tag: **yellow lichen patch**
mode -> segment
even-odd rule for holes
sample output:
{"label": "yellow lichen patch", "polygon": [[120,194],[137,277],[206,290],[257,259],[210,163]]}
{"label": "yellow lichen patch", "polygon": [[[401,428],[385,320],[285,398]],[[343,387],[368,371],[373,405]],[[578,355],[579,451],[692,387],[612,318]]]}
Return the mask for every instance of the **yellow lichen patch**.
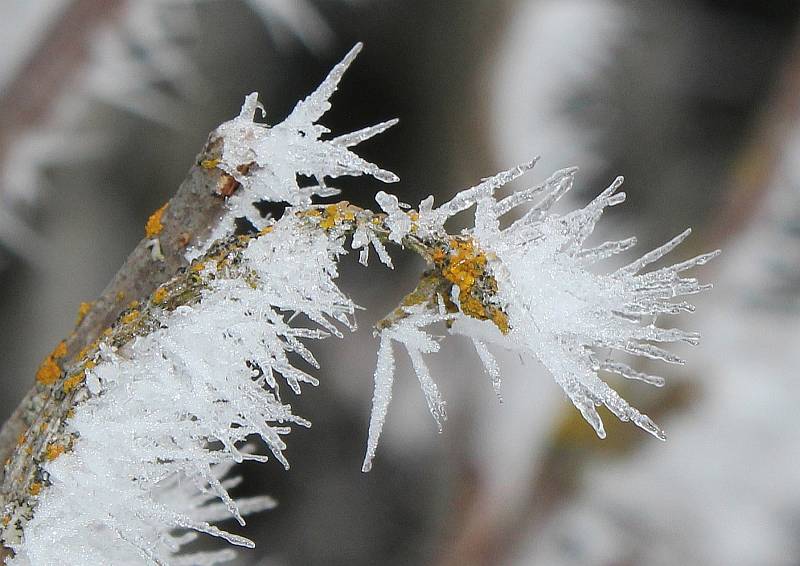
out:
{"label": "yellow lichen patch", "polygon": [[449,281],[457,285],[462,293],[468,293],[478,278],[482,276],[485,272],[486,260],[485,254],[476,248],[470,240],[464,241],[453,239],[451,242],[452,250],[448,257],[447,264],[443,267],[442,272],[443,276]]}
{"label": "yellow lichen patch", "polygon": [[325,213],[324,218],[320,221],[319,225],[322,229],[327,230],[331,229],[340,221],[341,217],[341,209],[337,205],[333,204],[325,207]]}
{"label": "yellow lichen patch", "polygon": [[216,158],[214,159],[208,159],[201,161],[201,166],[205,169],[210,170],[216,168],[219,163],[220,163],[220,159]]}
{"label": "yellow lichen patch", "polygon": [[74,357],[73,360],[79,360],[85,358],[91,349],[95,346],[96,342],[83,347]]}
{"label": "yellow lichen patch", "polygon": [[42,489],[42,483],[38,482],[34,482],[30,485],[29,489],[29,493],[33,496],[38,496]]}
{"label": "yellow lichen patch", "polygon": [[419,212],[412,210],[407,213],[407,214],[411,221],[410,233],[416,234],[418,229],[419,223]]}
{"label": "yellow lichen patch", "polygon": [[138,307],[140,303],[139,302],[138,300],[133,300],[128,304],[128,308],[134,309]]}
{"label": "yellow lichen patch", "polygon": [[121,324],[129,324],[133,322],[138,319],[141,313],[138,309],[134,309],[123,315],[120,319]]}
{"label": "yellow lichen patch", "polygon": [[59,359],[64,358],[67,354],[67,349],[66,342],[62,340],[55,348],[51,354],[54,359]]}
{"label": "yellow lichen patch", "polygon": [[75,412],[73,408],[71,408],[67,411],[66,416],[66,418],[69,419],[73,418],[75,414]]}
{"label": "yellow lichen patch", "polygon": [[51,353],[43,361],[37,371],[36,376],[37,381],[45,385],[52,385],[58,378],[61,374],[61,368],[56,361],[66,356],[67,352],[66,342],[61,341]]}
{"label": "yellow lichen patch", "polygon": [[476,247],[473,241],[454,238],[449,242],[449,248],[437,247],[430,254],[431,259],[445,280],[458,287],[460,308],[461,312],[472,317],[493,322],[504,335],[509,331],[508,317],[500,308],[491,304],[485,298],[495,296],[497,291],[497,281],[487,270],[488,259],[485,253]]}
{"label": "yellow lichen patch", "polygon": [[50,461],[55,459],[65,452],[65,447],[59,444],[55,443],[51,443],[46,446],[45,452],[45,458]]}
{"label": "yellow lichen patch", "polygon": [[259,236],[268,234],[272,232],[274,228],[273,226],[267,226],[259,231]]}
{"label": "yellow lichen patch", "polygon": [[205,269],[205,263],[203,262],[196,262],[191,265],[190,270],[192,272],[197,273]]}
{"label": "yellow lichen patch", "polygon": [[158,304],[162,303],[167,298],[168,294],[167,290],[163,287],[159,287],[153,294],[153,298],[152,299],[153,303]]}
{"label": "yellow lichen patch", "polygon": [[148,219],[145,226],[145,233],[147,238],[154,238],[163,231],[162,216],[169,204],[170,203],[166,203],[154,212]]}
{"label": "yellow lichen patch", "polygon": [[482,319],[486,318],[486,309],[480,300],[472,296],[466,296],[463,301],[460,298],[461,306],[461,311],[465,314],[472,317]]}
{"label": "yellow lichen patch", "polygon": [[332,204],[325,207],[323,213],[319,213],[324,217],[320,221],[319,226],[325,230],[329,230],[343,222],[352,222],[355,218],[357,208],[350,205],[348,201],[343,201],[336,204]]}
{"label": "yellow lichen patch", "polygon": [[78,309],[75,324],[76,326],[80,324],[84,319],[91,309],[93,304],[92,302],[81,302]]}
{"label": "yellow lichen patch", "polygon": [[49,355],[42,363],[37,371],[36,376],[35,375],[37,381],[45,385],[52,385],[57,380],[61,373],[61,369],[58,365]]}
{"label": "yellow lichen patch", "polygon": [[118,291],[115,296],[116,301],[121,303],[122,302],[124,301],[125,297],[125,293],[121,291]]}
{"label": "yellow lichen patch", "polygon": [[17,444],[18,446],[24,444],[27,438],[26,433],[21,433],[17,438]]}
{"label": "yellow lichen patch", "polygon": [[491,319],[492,321],[504,335],[508,333],[510,329],[509,325],[508,316],[501,310],[497,308],[492,309]]}
{"label": "yellow lichen patch", "polygon": [[72,375],[64,381],[63,388],[64,392],[69,393],[76,389],[85,379],[85,373],[83,370]]}

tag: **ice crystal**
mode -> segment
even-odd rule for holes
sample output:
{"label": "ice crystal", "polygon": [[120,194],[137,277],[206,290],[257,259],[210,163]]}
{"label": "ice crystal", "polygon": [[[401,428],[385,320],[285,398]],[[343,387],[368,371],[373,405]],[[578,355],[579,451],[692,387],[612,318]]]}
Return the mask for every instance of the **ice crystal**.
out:
{"label": "ice crystal", "polygon": [[[272,127],[255,121],[257,111],[263,111],[256,92],[247,96],[238,117],[220,126],[216,133],[225,140],[219,167],[238,181],[244,189],[228,199],[229,217],[212,236],[211,241],[232,231],[232,219],[236,217],[252,217],[255,210],[251,204],[256,201],[285,202],[294,205],[308,205],[314,196],[330,196],[338,194],[338,190],[326,184],[326,178],[368,174],[386,183],[398,182],[397,176],[357,156],[350,148],[377,135],[398,122],[391,120],[329,139],[321,139],[330,131],[317,122],[331,107],[329,100],[336,90],[343,75],[361,49],[361,44],[357,44],[329,74],[316,90],[298,103],[284,121]],[[317,184],[310,186],[300,186],[298,176],[314,179]]]}
{"label": "ice crystal", "polygon": [[392,342],[397,342],[405,347],[426,398],[429,409],[435,420],[440,431],[446,418],[445,404],[422,356],[423,353],[433,353],[439,350],[439,343],[422,328],[443,320],[451,319],[449,315],[430,311],[420,306],[406,308],[406,315],[398,322],[380,333],[380,343],[374,379],[373,409],[370,419],[367,453],[362,469],[365,473],[370,471],[392,395],[392,387],[394,379],[395,365]]}
{"label": "ice crystal", "polygon": [[[622,421],[630,421],[662,440],[666,434],[648,417],[631,406],[600,378],[597,372],[604,371],[659,386],[663,384],[663,378],[649,375],[612,358],[613,351],[677,364],[684,360],[655,344],[681,341],[696,345],[699,334],[655,325],[660,315],[693,311],[692,304],[674,299],[710,288],[680,274],[713,258],[718,252],[703,254],[677,264],[644,272],[645,268],[663,257],[689,235],[689,230],[625,266],[606,274],[594,268],[597,263],[634,246],[635,237],[586,247],[585,243],[605,209],[625,201],[621,176],[585,207],[560,216],[552,210],[553,205],[572,188],[577,168],[559,170],[542,183],[497,200],[495,191],[533,168],[535,160],[498,174],[459,194],[439,208],[434,208],[432,196],[421,203],[416,234],[425,237],[447,237],[443,227],[447,219],[474,206],[475,212],[474,228],[465,232],[489,258],[488,264],[496,283],[496,299],[508,318],[507,332],[501,332],[497,325],[468,316],[462,309],[451,321],[451,332],[470,336],[495,390],[499,390],[500,370],[486,343],[517,351],[542,363],[601,438],[606,434],[597,407],[602,404]],[[394,369],[388,340],[408,345],[418,343],[419,328],[435,321],[417,313],[382,331],[367,452],[363,468],[368,471],[386,415]],[[421,381],[429,379],[420,354],[437,351],[412,345],[408,352],[419,360],[413,365]],[[455,304],[462,289],[454,282],[452,289]],[[515,220],[503,218],[527,204]],[[392,216],[398,212],[388,204],[380,203]],[[434,306],[428,306],[430,317],[435,317]],[[430,407],[439,423],[435,406]]]}
{"label": "ice crystal", "polygon": [[[78,436],[73,450],[45,465],[51,484],[40,501],[33,519],[27,524],[15,564],[57,564],[67,548],[71,564],[186,563],[214,563],[230,553],[204,555],[202,560],[186,557],[175,563],[171,556],[193,536],[172,532],[179,528],[218,536],[236,545],[253,546],[249,539],[216,528],[209,522],[221,519],[223,508],[243,525],[243,512],[269,508],[272,500],[261,498],[237,503],[227,494],[232,483],[220,481],[218,467],[246,460],[266,461],[266,455],[251,454],[240,447],[250,438],[259,437],[275,458],[287,467],[282,437],[291,425],[308,425],[281,401],[277,375],[299,394],[301,383],[317,381],[294,365],[288,356],[294,352],[314,367],[319,365],[302,341],[340,333],[338,326],[350,324],[355,305],[336,288],[336,256],[344,250],[321,230],[305,230],[291,214],[275,224],[272,234],[252,240],[241,256],[248,277],[225,277],[210,264],[202,272],[209,285],[199,305],[185,305],[159,316],[160,329],[138,338],[119,352],[103,346],[87,381],[90,396],[68,422],[68,430]],[[290,318],[299,313],[309,324],[288,323]],[[188,499],[186,494],[192,487],[202,494]],[[165,482],[183,490],[179,497]],[[210,498],[218,498],[221,504],[209,505]]]}

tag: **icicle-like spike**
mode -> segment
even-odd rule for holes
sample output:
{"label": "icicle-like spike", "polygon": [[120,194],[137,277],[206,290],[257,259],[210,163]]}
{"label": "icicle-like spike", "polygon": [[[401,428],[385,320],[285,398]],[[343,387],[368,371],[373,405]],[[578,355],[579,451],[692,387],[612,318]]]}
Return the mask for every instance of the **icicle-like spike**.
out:
{"label": "icicle-like spike", "polygon": [[601,364],[600,369],[618,374],[627,379],[641,381],[658,387],[662,387],[666,384],[664,378],[660,376],[656,376],[637,371],[625,364],[608,360]]}
{"label": "icicle-like spike", "polygon": [[363,47],[363,43],[359,42],[355,44],[340,62],[336,64],[316,90],[297,104],[286,121],[287,125],[301,127],[305,124],[315,122],[321,118],[331,107],[329,100],[336,90],[343,76]]}
{"label": "icicle-like spike", "polygon": [[618,276],[633,275],[638,273],[646,266],[657,261],[674,249],[688,237],[691,233],[690,227],[661,246],[645,254],[635,261],[621,268],[614,273]]}
{"label": "icicle-like spike", "polygon": [[529,162],[501,172],[491,177],[485,179],[479,184],[469,189],[460,192],[453,199],[441,206],[438,210],[447,217],[449,217],[468,208],[474,204],[478,196],[482,194],[491,194],[498,188],[521,176],[533,168],[538,160],[538,157]]}
{"label": "icicle-like spike", "polygon": [[409,349],[408,353],[414,369],[426,398],[427,404],[440,432],[442,432],[443,427],[443,423],[447,418],[444,401],[442,399],[438,388],[432,378],[420,351],[415,349]]}
{"label": "icicle-like spike", "polygon": [[369,139],[387,130],[398,123],[399,119],[392,119],[372,126],[364,128],[348,134],[341,135],[330,140],[331,144],[349,148]]}
{"label": "icicle-like spike", "polygon": [[501,386],[501,381],[499,365],[495,357],[489,350],[485,343],[475,338],[471,338],[472,342],[481,361],[486,372],[490,379],[491,384],[499,400],[502,402],[502,398],[500,390]]}
{"label": "icicle-like spike", "polygon": [[366,453],[361,472],[370,472],[372,464],[385,421],[389,405],[391,401],[395,367],[394,356],[391,340],[388,336],[381,336],[374,378],[375,382]]}

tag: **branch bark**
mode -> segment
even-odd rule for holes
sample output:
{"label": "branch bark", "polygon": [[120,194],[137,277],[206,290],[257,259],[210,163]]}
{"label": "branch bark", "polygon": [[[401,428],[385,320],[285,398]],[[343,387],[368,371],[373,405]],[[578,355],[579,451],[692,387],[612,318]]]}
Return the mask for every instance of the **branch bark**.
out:
{"label": "branch bark", "polygon": [[[231,178],[212,165],[221,155],[222,139],[213,132],[175,195],[160,212],[152,217],[148,227],[149,236],[142,239],[98,299],[94,302],[72,332],[45,362],[52,362],[50,375],[41,374],[13,414],[0,430],[0,456],[5,463],[0,491],[0,503],[6,512],[20,496],[20,485],[26,485],[31,462],[46,459],[46,448],[73,405],[77,389],[65,388],[67,360],[74,360],[106,331],[131,302],[146,297],[188,263],[185,254],[189,246],[201,244],[222,216],[224,200],[220,195],[236,186]],[[8,549],[0,551],[0,562],[8,556]],[[2,526],[7,526],[11,519],[5,513]]]}

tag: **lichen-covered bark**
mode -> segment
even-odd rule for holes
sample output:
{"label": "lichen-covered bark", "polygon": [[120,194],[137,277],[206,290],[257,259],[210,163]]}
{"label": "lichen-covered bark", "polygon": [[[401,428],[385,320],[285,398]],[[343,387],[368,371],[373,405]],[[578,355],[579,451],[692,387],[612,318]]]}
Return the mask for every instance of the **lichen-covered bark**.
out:
{"label": "lichen-covered bark", "polygon": [[[185,253],[188,247],[200,243],[223,214],[223,200],[219,195],[220,189],[230,184],[231,178],[209,164],[219,157],[222,141],[213,132],[177,192],[161,213],[156,226],[147,226],[149,234],[135,248],[99,298],[88,308],[81,309],[83,315],[73,331],[43,363],[32,388],[0,431],[0,456],[5,463],[0,491],[0,504],[4,508],[28,494],[34,494],[41,486],[32,473],[38,463],[56,454],[63,446],[57,439],[60,428],[74,403],[79,390],[70,380],[82,358],[81,353],[100,337],[132,302],[147,296],[187,264]],[[7,524],[12,520],[6,513],[2,521]]]}

